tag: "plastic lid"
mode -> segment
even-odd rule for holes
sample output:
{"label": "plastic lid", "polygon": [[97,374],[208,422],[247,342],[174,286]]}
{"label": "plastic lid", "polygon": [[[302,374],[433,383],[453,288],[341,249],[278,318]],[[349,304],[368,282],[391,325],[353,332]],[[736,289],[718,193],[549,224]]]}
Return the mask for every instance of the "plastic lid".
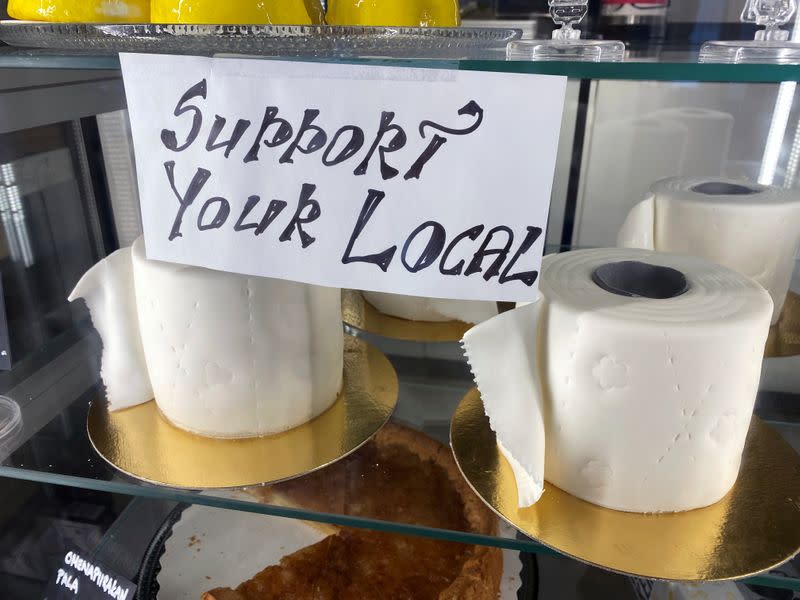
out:
{"label": "plastic lid", "polygon": [[11,439],[21,431],[22,427],[22,417],[20,407],[16,402],[5,396],[0,396],[0,445]]}

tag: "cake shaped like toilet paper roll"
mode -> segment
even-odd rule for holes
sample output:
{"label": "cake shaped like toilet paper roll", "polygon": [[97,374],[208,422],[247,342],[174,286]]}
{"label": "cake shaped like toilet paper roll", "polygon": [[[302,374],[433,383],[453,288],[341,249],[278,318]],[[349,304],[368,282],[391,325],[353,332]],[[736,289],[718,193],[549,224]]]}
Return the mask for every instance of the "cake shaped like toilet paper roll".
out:
{"label": "cake shaped like toilet paper roll", "polygon": [[774,302],[773,324],[778,321],[789,287],[800,240],[800,194],[794,190],[786,190],[733,179],[715,178],[668,178],[655,183],[648,198],[632,209],[619,232],[616,245],[698,256],[728,267],[753,278],[768,290]]}
{"label": "cake shaped like toilet paper roll", "polygon": [[316,417],[332,405],[341,389],[343,365],[343,339],[339,290],[279,280],[226,273],[147,259],[141,237],[131,247],[118,251],[91,268],[78,283],[69,300],[84,297],[103,342],[101,372],[111,410],[120,410],[154,398],[162,414],[177,427],[209,437],[240,438],[272,434],[291,429]]}
{"label": "cake shaped like toilet paper roll", "polygon": [[584,500],[613,509],[642,513],[682,511],[714,504],[728,492],[736,480],[758,386],[762,359],[773,304],[767,292],[750,278],[699,258],[629,249],[597,249],[545,256],[541,273],[539,300],[498,316],[472,328],[463,338],[464,347],[499,446],[514,470],[521,507],[532,505],[542,494],[544,480]]}
{"label": "cake shaped like toilet paper roll", "polygon": [[453,300],[364,291],[363,295],[370,304],[384,314],[405,319],[416,321],[439,322],[456,320],[468,323],[479,323],[496,315],[498,311],[496,302],[461,300]]}

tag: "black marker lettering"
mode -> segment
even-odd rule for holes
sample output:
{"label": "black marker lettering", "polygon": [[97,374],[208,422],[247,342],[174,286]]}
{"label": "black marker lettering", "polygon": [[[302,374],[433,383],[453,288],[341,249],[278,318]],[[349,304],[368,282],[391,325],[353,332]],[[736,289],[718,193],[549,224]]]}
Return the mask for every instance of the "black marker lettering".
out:
{"label": "black marker lettering", "polygon": [[[198,230],[202,231],[212,229],[220,229],[225,223],[230,213],[230,204],[225,198],[219,197],[212,197],[205,202],[199,214],[197,221]],[[217,212],[210,223],[204,224],[204,218],[207,211],[214,204],[218,204]]]}
{"label": "black marker lettering", "polygon": [[254,235],[258,236],[264,233],[274,220],[280,215],[287,205],[286,201],[275,199],[272,200],[260,222],[244,222],[262,199],[257,194],[249,197],[241,214],[234,227],[234,231],[244,231],[254,229]]}
{"label": "black marker lettering", "polygon": [[266,108],[263,120],[254,142],[244,159],[245,163],[257,161],[263,138],[269,127],[274,124],[278,125],[277,130],[271,140],[263,140],[264,145],[271,148],[279,146],[291,138],[293,131],[292,127],[287,120],[276,117],[279,111],[278,107],[270,106]]}
{"label": "black marker lettering", "polygon": [[[379,129],[376,137],[369,151],[363,160],[354,171],[354,175],[362,175],[366,174],[370,162],[377,148],[378,149],[380,160],[380,168],[381,174],[384,180],[390,179],[396,176],[400,172],[388,164],[384,158],[387,153],[394,152],[402,148],[406,145],[407,137],[404,130],[399,126],[392,123],[395,113],[384,111],[382,114]],[[382,140],[385,135],[393,130],[394,134],[390,142],[385,145],[381,145]]]}
{"label": "black marker lettering", "polygon": [[259,224],[254,222],[248,223],[243,223],[255,206],[257,206],[261,199],[258,195],[250,195],[239,218],[234,226],[234,231],[242,231],[250,229],[258,229]]}
{"label": "black marker lettering", "polygon": [[447,141],[447,139],[437,134],[435,134],[430,143],[411,167],[404,176],[405,181],[413,178],[418,180],[424,167]]}
{"label": "black marker lettering", "polygon": [[[318,126],[312,124],[321,111],[314,109],[305,109],[304,116],[301,126],[292,142],[278,161],[282,164],[287,163],[292,164],[294,161],[292,157],[295,151],[298,150],[303,154],[311,154],[324,146],[327,142],[327,135],[323,129]],[[305,148],[300,147],[303,136],[309,131],[313,131],[314,135],[308,143]]]}
{"label": "black marker lettering", "polygon": [[192,144],[199,134],[202,124],[202,112],[197,106],[191,105],[183,106],[189,100],[193,98],[200,97],[206,100],[207,94],[207,87],[206,80],[204,79],[185,92],[179,101],[173,113],[176,118],[187,112],[193,112],[193,120],[191,129],[184,144],[178,145],[176,132],[171,130],[163,129],[160,136],[163,143],[167,149],[177,152],[185,151]]}
{"label": "black marker lettering", "polygon": [[457,235],[448,246],[443,255],[441,260],[439,269],[441,274],[446,275],[460,275],[465,264],[465,260],[461,259],[454,267],[446,268],[446,263],[451,253],[455,248],[463,239],[468,238],[474,242],[486,227],[483,225],[477,225]]}
{"label": "black marker lettering", "polygon": [[514,266],[519,258],[529,250],[542,234],[542,229],[537,227],[527,226],[528,233],[519,248],[500,276],[499,283],[503,284],[507,282],[517,280],[521,281],[528,287],[532,286],[538,277],[538,271],[530,271],[517,273],[509,276],[508,273]]}
{"label": "black marker lettering", "polygon": [[250,120],[239,119],[234,127],[231,137],[226,141],[218,142],[219,136],[226,124],[226,119],[216,114],[214,122],[206,144],[206,151],[210,152],[219,148],[225,148],[224,155],[227,159],[251,124]]}
{"label": "black marker lettering", "polygon": [[[337,131],[329,145],[323,154],[322,161],[325,166],[334,166],[347,160],[357,153],[364,145],[365,137],[362,129],[356,126],[343,126]],[[329,156],[334,149],[341,135],[348,131],[351,133],[349,141],[333,160],[329,160]]]}
{"label": "black marker lettering", "polygon": [[202,168],[197,169],[184,195],[183,195],[176,189],[174,172],[175,166],[175,161],[167,161],[164,165],[171,188],[178,200],[179,204],[179,208],[168,239],[171,241],[178,237],[182,237],[180,230],[184,213],[189,206],[193,203],[205,184],[211,176],[211,172]]}
{"label": "black marker lettering", "polygon": [[[487,282],[493,277],[498,275],[501,267],[507,256],[513,243],[514,237],[513,232],[508,226],[499,226],[490,230],[479,249],[474,255],[472,260],[464,274],[465,276],[469,276],[475,273],[483,272],[482,263],[485,257],[493,255],[498,255],[498,257],[484,273],[483,277]],[[498,232],[506,233],[508,237],[507,243],[503,249],[496,249],[486,250],[494,236]]]}
{"label": "black marker lettering", "polygon": [[[316,189],[316,185],[305,183],[302,188],[296,211],[292,219],[279,238],[281,242],[291,241],[295,228],[299,233],[302,247],[305,248],[312,244],[316,239],[303,230],[303,225],[310,223],[318,219],[321,214],[321,210],[318,202],[310,197]],[[302,216],[303,211],[307,208],[309,209],[306,216]]]}
{"label": "black marker lettering", "polygon": [[263,234],[270,225],[282,212],[286,208],[287,204],[286,202],[278,199],[273,199],[270,203],[266,212],[255,232],[256,237]]}
{"label": "black marker lettering", "polygon": [[351,255],[354,246],[357,239],[363,231],[376,209],[385,197],[385,193],[378,190],[370,189],[356,223],[341,261],[344,265],[356,262],[363,262],[377,265],[382,271],[386,272],[393,259],[397,249],[396,245],[389,248],[381,252],[369,255],[357,256]]}
{"label": "black marker lettering", "polygon": [[[428,267],[436,261],[440,255],[446,241],[446,230],[440,223],[433,221],[427,221],[416,228],[408,238],[405,243],[401,255],[401,259],[403,264],[409,272],[416,273]],[[415,238],[427,228],[432,230],[427,244],[415,263],[411,266],[407,261],[409,249]]]}
{"label": "black marker lettering", "polygon": [[475,121],[470,127],[462,129],[457,129],[448,127],[429,120],[425,120],[420,123],[419,130],[420,135],[424,138],[426,137],[425,128],[428,127],[446,133],[454,135],[467,135],[477,130],[482,123],[484,115],[484,110],[474,100],[470,100],[465,106],[458,110],[458,115],[468,115],[477,117]]}

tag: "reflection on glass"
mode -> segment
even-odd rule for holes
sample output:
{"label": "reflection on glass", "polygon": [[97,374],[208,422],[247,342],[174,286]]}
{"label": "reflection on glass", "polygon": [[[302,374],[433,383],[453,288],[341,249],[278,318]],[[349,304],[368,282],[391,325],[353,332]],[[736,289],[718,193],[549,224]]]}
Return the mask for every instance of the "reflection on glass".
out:
{"label": "reflection on glass", "polygon": [[96,208],[89,199],[94,195],[83,192],[83,177],[74,153],[81,140],[76,137],[70,123],[0,134],[0,272],[6,315],[0,315],[8,324],[13,364],[38,351],[50,340],[73,327],[76,317],[84,318],[84,310],[69,307],[65,297],[82,273],[97,260],[90,218]]}
{"label": "reflection on glass", "polygon": [[0,218],[2,222],[12,260],[22,262],[26,268],[32,266],[34,261],[30,238],[22,205],[20,191],[15,174],[14,165],[10,163],[0,164],[0,184],[4,184],[0,189]]}

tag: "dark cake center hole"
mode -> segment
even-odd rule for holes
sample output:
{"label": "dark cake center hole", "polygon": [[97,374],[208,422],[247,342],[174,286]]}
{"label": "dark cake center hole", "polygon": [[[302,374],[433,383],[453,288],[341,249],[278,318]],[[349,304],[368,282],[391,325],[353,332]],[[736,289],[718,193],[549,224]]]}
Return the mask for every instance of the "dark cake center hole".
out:
{"label": "dark cake center hole", "polygon": [[702,194],[709,195],[748,195],[757,193],[761,191],[759,188],[745,185],[728,182],[705,182],[691,187],[692,191]]}
{"label": "dark cake center hole", "polygon": [[602,265],[593,272],[592,277],[594,283],[603,289],[614,294],[630,297],[641,297],[655,299],[665,299],[674,298],[683,294],[689,290],[689,285],[684,273],[672,268],[654,265],[637,261],[621,261]]}

